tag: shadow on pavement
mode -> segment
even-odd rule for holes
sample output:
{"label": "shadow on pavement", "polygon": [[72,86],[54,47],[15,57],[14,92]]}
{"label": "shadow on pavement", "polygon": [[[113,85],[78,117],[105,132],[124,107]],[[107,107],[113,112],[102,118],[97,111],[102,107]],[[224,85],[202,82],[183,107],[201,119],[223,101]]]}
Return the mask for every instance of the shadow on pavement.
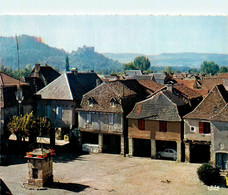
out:
{"label": "shadow on pavement", "polygon": [[87,185],[78,184],[74,183],[69,183],[55,182],[51,183],[53,184],[49,184],[51,185],[46,187],[50,188],[57,189],[67,190],[73,192],[80,192],[86,189],[87,188],[91,187]]}

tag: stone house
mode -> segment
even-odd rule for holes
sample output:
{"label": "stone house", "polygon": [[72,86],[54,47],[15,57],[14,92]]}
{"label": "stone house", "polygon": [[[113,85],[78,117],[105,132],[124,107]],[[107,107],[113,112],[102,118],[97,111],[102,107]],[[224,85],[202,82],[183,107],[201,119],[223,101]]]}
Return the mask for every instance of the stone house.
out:
{"label": "stone house", "polygon": [[210,118],[211,125],[212,131],[212,151],[213,151],[211,159],[212,163],[221,169],[224,169],[228,170],[228,104],[226,104],[226,106],[217,114]]}
{"label": "stone house", "polygon": [[[3,145],[7,144],[7,139],[8,141],[9,134],[5,129],[5,125],[9,118],[14,115],[18,115],[19,110],[19,106],[18,102],[16,98],[16,93],[18,89],[19,83],[19,81],[13,78],[2,72],[0,72],[0,138],[1,136],[0,143],[0,151],[1,149],[1,145]],[[33,111],[32,110],[32,103],[33,105],[32,98],[32,94],[30,90],[30,88],[28,84],[20,81],[20,86],[24,98],[20,106],[20,114],[22,114]]]}
{"label": "stone house", "polygon": [[37,97],[37,116],[45,116],[50,119],[51,123],[53,124],[55,128],[61,128],[61,131],[66,135],[70,129],[77,127],[78,121],[77,123],[78,118],[75,110],[80,104],[82,96],[86,93],[94,88],[103,81],[101,80],[94,71],[88,72],[78,72],[77,69],[73,69],[72,72],[62,74],[62,75],[53,81],[36,93]]}
{"label": "stone house", "polygon": [[147,89],[141,85],[135,80],[120,80],[116,81],[111,81],[100,85],[94,89],[90,91],[83,96],[81,104],[81,108],[77,109],[79,117],[79,128],[81,135],[82,144],[85,143],[95,144],[99,146],[99,152],[115,153],[124,155],[127,151],[127,123],[126,116],[132,109],[135,103],[141,100],[146,98],[151,92]]}
{"label": "stone house", "polygon": [[149,98],[140,102],[136,103],[131,113],[127,116],[128,120],[128,128],[129,150],[129,155],[140,156],[145,156],[155,158],[157,152],[168,148],[177,150],[177,161],[181,161],[182,147],[183,127],[182,120],[182,116],[188,112],[190,108],[189,104],[181,98],[173,93],[169,88],[164,88],[150,96]]}
{"label": "stone house", "polygon": [[209,93],[193,111],[184,116],[184,132],[185,154],[185,162],[207,162],[211,160],[214,154],[212,143],[213,137],[211,125],[210,121],[212,117],[220,112],[224,108],[228,101],[227,92],[223,85],[216,85]]}

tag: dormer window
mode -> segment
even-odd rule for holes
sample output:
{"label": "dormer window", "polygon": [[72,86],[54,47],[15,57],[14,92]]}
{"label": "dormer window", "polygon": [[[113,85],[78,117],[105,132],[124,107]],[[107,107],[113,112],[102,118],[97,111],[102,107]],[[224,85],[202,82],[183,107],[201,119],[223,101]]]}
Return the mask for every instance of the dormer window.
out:
{"label": "dormer window", "polygon": [[114,98],[113,97],[110,101],[110,106],[112,107],[116,107],[117,104],[117,100]]}
{"label": "dormer window", "polygon": [[214,113],[217,113],[218,109],[217,107],[214,107]]}
{"label": "dormer window", "polygon": [[94,98],[90,97],[88,100],[88,105],[92,107],[93,107],[94,102]]}

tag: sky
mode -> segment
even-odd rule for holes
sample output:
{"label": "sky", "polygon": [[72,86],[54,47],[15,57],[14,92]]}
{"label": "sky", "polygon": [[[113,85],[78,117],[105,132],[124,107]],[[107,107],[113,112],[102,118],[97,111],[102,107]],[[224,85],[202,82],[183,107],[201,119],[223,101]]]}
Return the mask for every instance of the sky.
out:
{"label": "sky", "polygon": [[12,36],[24,34],[42,37],[47,44],[53,47],[62,48],[69,52],[85,45],[90,46],[94,46],[96,51],[104,53],[108,52],[117,53],[139,53],[149,55],[164,53],[190,52],[211,53],[228,53],[228,0],[172,0],[136,0],[132,1],[128,0],[62,0],[41,0],[37,1],[31,0],[0,0],[0,36]]}

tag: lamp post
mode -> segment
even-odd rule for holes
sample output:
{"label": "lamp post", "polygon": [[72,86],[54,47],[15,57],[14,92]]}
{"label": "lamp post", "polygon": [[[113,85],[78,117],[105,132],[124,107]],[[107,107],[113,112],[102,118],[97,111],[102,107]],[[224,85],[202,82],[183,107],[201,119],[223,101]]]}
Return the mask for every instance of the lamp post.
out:
{"label": "lamp post", "polygon": [[16,95],[16,99],[18,102],[18,114],[20,117],[21,112],[20,114],[21,108],[20,110],[21,104],[24,98],[20,84],[20,68],[19,63],[20,65],[19,56],[19,45],[17,35],[15,36],[16,38],[17,47],[18,63],[18,73],[19,77],[18,82],[18,89],[15,95]]}

